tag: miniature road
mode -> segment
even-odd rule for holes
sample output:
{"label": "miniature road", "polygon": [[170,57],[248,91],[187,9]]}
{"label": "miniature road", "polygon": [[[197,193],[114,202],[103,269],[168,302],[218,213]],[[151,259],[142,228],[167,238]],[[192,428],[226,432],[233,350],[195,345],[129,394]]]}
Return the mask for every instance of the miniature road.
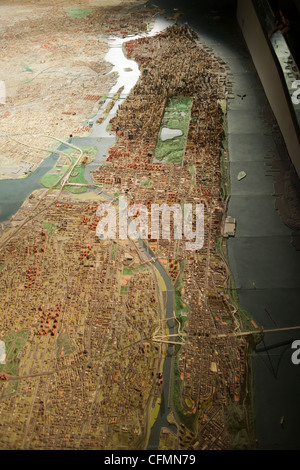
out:
{"label": "miniature road", "polygon": [[35,385],[33,397],[31,404],[30,409],[26,423],[25,428],[25,430],[22,442],[22,446],[23,450],[25,448],[25,444],[27,439],[30,425],[32,415],[34,406],[35,405],[36,397],[38,392],[39,384],[39,380],[40,380],[39,378]]}

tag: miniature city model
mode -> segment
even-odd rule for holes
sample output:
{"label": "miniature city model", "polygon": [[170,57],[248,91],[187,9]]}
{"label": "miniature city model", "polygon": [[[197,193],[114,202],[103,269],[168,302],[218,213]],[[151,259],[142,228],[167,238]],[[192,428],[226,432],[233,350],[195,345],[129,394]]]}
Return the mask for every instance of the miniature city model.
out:
{"label": "miniature city model", "polygon": [[[146,449],[150,440],[157,440],[159,449],[230,449],[236,436],[246,443],[250,432],[247,416],[248,386],[247,366],[248,342],[241,333],[255,327],[238,307],[226,259],[226,237],[235,233],[230,220],[225,218],[229,191],[226,140],[226,97],[229,89],[226,65],[215,56],[188,25],[173,24],[155,36],[147,35],[147,26],[160,11],[143,9],[133,10],[134,3],[116,8],[63,10],[49,3],[42,16],[24,20],[19,35],[9,31],[9,24],[0,42],[5,42],[5,59],[8,65],[16,44],[23,43],[23,57],[45,50],[47,65],[36,67],[35,58],[25,66],[37,71],[18,86],[1,111],[1,155],[7,155],[1,178],[14,178],[32,172],[49,153],[56,152],[56,163],[40,180],[44,187],[32,192],[9,222],[5,222],[0,243],[0,339],[5,348],[5,358],[0,365],[0,449]],[[150,209],[153,204],[204,205],[204,243],[201,249],[187,250],[185,237],[173,238],[175,219],[171,217],[170,239],[152,238],[150,225],[147,240],[99,238],[96,229],[101,219],[97,208],[108,201],[116,208],[121,195],[129,204],[142,204]],[[104,60],[108,35],[129,39],[122,45],[126,57],[139,65],[139,80],[127,95],[122,88],[108,95],[118,79]],[[95,160],[100,139],[92,139],[93,132],[104,125],[115,139],[100,165],[94,166],[89,182],[85,173]],[[46,20],[57,27],[46,34]],[[43,95],[35,110],[31,100]],[[55,66],[52,80],[50,66],[52,59]],[[53,83],[53,89],[42,87]]]}

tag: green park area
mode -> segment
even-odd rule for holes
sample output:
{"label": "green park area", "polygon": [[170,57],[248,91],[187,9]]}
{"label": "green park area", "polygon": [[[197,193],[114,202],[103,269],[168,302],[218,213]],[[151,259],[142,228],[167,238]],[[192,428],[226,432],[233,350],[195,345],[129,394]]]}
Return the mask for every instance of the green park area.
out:
{"label": "green park area", "polygon": [[164,114],[159,131],[159,135],[154,155],[155,160],[158,161],[168,163],[178,163],[182,162],[185,150],[190,118],[192,103],[192,98],[181,96],[175,96],[169,98],[167,101]]}
{"label": "green park area", "polygon": [[74,7],[70,7],[65,10],[67,14],[70,18],[82,18],[87,16],[91,13],[92,9],[87,9],[78,7],[76,6],[72,6]]}
{"label": "green park area", "polygon": [[54,236],[58,227],[54,224],[50,222],[46,221],[44,221],[43,226],[47,235]]}
{"label": "green park area", "polygon": [[56,353],[57,357],[61,357],[63,355],[67,355],[72,353],[73,351],[73,345],[70,337],[67,331],[65,330],[61,332],[57,338],[57,340],[56,344],[57,348]]}
{"label": "green park area", "polygon": [[[27,341],[28,336],[29,332],[21,330],[16,332],[12,331],[4,338],[6,357],[5,363],[0,365],[0,373],[7,374],[7,375],[16,376],[18,373],[19,364],[23,349]],[[6,398],[14,394],[17,388],[18,382],[16,381],[9,381],[5,388],[2,396]]]}
{"label": "green park area", "polygon": [[[89,163],[94,159],[98,149],[94,146],[82,147],[83,154],[82,158],[79,163],[79,164],[74,167],[68,181],[64,188],[65,189],[72,193],[82,193],[87,191],[87,182],[84,176],[85,169],[85,165]],[[78,157],[78,153],[73,148],[64,149],[64,154],[69,157],[69,158],[59,159],[51,170],[42,177],[40,183],[47,188],[52,188],[59,189],[61,186],[60,182],[68,170],[76,161]]]}

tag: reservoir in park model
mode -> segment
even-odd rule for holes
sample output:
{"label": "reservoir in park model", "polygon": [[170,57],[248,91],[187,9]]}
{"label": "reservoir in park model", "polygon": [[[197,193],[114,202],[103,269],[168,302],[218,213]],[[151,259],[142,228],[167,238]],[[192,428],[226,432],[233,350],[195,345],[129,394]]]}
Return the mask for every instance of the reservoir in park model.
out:
{"label": "reservoir in park model", "polygon": [[185,150],[191,112],[192,104],[193,101],[191,97],[179,96],[174,96],[167,99],[157,142],[154,156],[156,161],[167,163],[178,163],[182,162]]}

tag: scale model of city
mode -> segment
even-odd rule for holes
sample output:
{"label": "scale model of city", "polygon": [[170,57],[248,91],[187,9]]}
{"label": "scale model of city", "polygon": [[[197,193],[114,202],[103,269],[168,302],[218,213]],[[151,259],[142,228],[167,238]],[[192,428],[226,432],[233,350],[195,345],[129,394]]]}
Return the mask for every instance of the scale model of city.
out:
{"label": "scale model of city", "polygon": [[[35,5],[31,2],[5,2],[1,7],[1,80],[5,85],[5,98],[0,106],[0,178],[11,183],[7,188],[15,207],[1,225],[0,262],[0,449],[56,449],[141,450],[149,448],[164,450],[187,450],[247,448],[253,439],[251,412],[251,373],[248,369],[248,356],[257,327],[248,315],[240,309],[227,261],[227,238],[234,235],[235,222],[226,211],[230,191],[226,134],[226,103],[231,90],[226,66],[187,24],[181,24],[178,11],[168,18],[156,6],[146,7],[142,2],[96,1],[42,1]],[[100,207],[111,205],[116,215],[115,226],[120,227],[119,198],[130,207],[137,203],[151,211],[152,205],[184,207],[204,207],[203,246],[187,250],[187,236],[173,237],[177,218],[170,213],[170,238],[153,237],[150,219],[146,238],[99,235]],[[22,201],[18,192],[27,183],[30,188]]]}

